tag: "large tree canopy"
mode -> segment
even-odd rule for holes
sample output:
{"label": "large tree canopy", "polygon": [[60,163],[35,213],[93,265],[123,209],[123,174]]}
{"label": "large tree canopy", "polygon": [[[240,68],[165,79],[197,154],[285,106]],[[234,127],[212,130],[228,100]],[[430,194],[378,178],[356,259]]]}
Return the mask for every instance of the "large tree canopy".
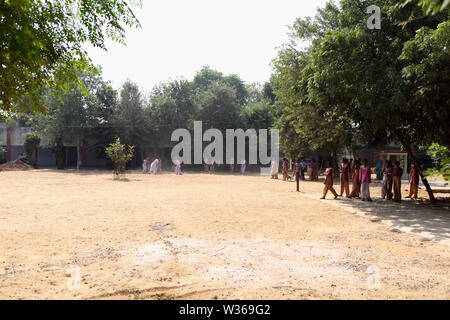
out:
{"label": "large tree canopy", "polygon": [[82,84],[78,76],[79,72],[91,68],[90,61],[83,46],[87,42],[96,47],[105,49],[105,38],[109,38],[120,43],[124,42],[125,26],[134,27],[140,25],[126,1],[120,0],[56,0],[52,1],[34,0],[2,0],[0,4],[0,117],[28,111],[43,111],[44,107],[41,89],[47,86],[60,89],[60,93],[64,90],[70,89],[73,83]]}

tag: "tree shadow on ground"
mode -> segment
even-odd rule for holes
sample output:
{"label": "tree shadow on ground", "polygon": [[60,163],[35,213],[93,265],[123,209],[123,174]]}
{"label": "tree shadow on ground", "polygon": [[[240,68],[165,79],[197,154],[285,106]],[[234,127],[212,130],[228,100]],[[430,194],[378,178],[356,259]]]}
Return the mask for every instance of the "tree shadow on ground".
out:
{"label": "tree shadow on ground", "polygon": [[381,199],[375,199],[371,202],[364,201],[357,199],[339,198],[339,201],[331,202],[335,205],[351,211],[358,211],[369,217],[374,221],[390,221],[393,228],[412,233],[416,233],[426,237],[430,237],[437,242],[446,242],[450,245],[450,209],[439,207],[433,207],[431,204],[427,205],[421,205],[413,200],[404,200],[398,203]]}

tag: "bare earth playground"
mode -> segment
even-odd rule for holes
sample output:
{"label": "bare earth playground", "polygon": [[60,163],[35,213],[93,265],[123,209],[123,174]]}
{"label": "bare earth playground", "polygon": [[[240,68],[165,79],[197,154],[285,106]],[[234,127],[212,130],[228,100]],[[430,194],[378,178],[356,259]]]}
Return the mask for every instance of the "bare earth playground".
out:
{"label": "bare earth playground", "polygon": [[113,181],[111,173],[104,171],[82,171],[32,170],[0,173],[2,185],[0,219],[1,250],[0,255],[0,299],[354,299],[450,299],[450,293],[450,217],[448,209],[406,201],[396,204],[379,201],[379,185],[372,184],[373,204],[346,200],[319,200],[323,187],[323,182],[300,181],[301,193],[295,192],[294,184],[256,175],[245,176],[221,174],[211,175],[199,173],[148,175],[129,172],[125,181]]}

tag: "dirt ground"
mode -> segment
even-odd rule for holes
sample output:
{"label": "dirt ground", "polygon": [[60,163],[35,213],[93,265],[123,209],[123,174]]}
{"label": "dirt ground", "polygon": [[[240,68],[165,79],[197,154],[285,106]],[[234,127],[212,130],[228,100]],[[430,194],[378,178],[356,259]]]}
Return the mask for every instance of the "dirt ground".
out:
{"label": "dirt ground", "polygon": [[124,181],[113,181],[112,174],[102,171],[81,171],[34,170],[25,172],[0,172],[0,299],[450,299],[450,210],[406,201],[396,204],[379,200],[379,184],[373,184],[371,191],[375,201],[371,203],[348,199],[334,200],[319,200],[323,184],[319,182],[301,182],[301,193],[295,192],[295,183],[272,180],[267,177],[218,174],[214,175],[188,173],[178,177],[169,172],[159,176],[129,173]]}

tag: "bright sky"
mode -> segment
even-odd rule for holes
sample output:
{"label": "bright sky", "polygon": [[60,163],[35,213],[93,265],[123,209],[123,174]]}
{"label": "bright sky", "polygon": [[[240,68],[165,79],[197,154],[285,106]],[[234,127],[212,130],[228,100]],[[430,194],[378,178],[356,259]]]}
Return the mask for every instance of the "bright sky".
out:
{"label": "bright sky", "polygon": [[287,41],[288,25],[292,24],[296,17],[314,16],[317,8],[324,6],[326,0],[142,0],[143,4],[142,9],[135,9],[135,13],[142,24],[142,29],[131,29],[127,31],[126,46],[108,42],[108,52],[91,48],[87,50],[94,62],[102,66],[104,79],[112,81],[114,87],[119,88],[126,79],[130,79],[138,84],[145,91],[150,91],[155,84],[180,77],[190,80],[205,64],[226,74],[237,73],[246,83],[267,81],[271,73],[270,63],[276,56],[276,48]]}

